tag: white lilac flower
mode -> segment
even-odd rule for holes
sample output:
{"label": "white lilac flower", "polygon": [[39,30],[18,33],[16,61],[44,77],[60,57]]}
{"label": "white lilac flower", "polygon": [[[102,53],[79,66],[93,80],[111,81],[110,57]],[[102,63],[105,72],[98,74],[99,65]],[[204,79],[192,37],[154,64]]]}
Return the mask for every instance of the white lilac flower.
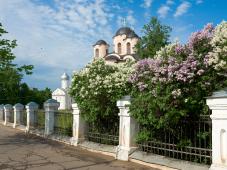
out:
{"label": "white lilac flower", "polygon": [[173,90],[171,94],[173,95],[173,99],[174,97],[175,99],[181,95],[181,89],[175,89],[177,90]]}

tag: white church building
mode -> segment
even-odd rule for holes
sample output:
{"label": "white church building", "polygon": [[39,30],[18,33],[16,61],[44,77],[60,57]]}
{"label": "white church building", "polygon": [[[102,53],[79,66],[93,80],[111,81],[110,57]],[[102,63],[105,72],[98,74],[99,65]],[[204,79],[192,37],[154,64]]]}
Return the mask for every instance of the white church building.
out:
{"label": "white church building", "polygon": [[70,83],[70,78],[65,72],[61,77],[61,88],[57,88],[57,89],[53,91],[52,95],[52,99],[53,99],[57,100],[60,104],[59,110],[70,110],[72,107],[72,99],[69,94],[68,91],[69,93]]}

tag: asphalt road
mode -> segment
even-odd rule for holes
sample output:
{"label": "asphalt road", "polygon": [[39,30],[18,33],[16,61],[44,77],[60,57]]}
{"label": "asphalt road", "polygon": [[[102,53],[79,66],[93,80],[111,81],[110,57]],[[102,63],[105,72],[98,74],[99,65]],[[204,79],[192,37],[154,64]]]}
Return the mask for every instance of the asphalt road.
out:
{"label": "asphalt road", "polygon": [[90,152],[77,147],[70,146],[38,137],[34,135],[27,135],[23,132],[12,128],[0,125],[0,170],[72,170],[76,169],[83,170],[147,170],[151,168],[130,162],[125,162],[116,160],[112,157],[95,153]]}

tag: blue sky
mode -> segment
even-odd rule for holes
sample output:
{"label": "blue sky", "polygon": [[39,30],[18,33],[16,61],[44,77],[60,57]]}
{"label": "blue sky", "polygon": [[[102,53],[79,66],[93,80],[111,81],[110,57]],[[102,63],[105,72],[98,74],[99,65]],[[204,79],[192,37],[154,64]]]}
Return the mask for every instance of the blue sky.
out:
{"label": "blue sky", "polygon": [[54,89],[60,86],[60,75],[66,71],[69,75],[75,70],[79,70],[91,60],[93,51],[92,46],[97,40],[102,39],[106,40],[110,44],[112,44],[112,38],[118,28],[122,26],[122,19],[126,19],[126,23],[136,31],[138,35],[142,35],[141,30],[144,24],[148,22],[151,16],[158,16],[162,23],[171,26],[173,30],[171,34],[171,40],[179,40],[182,42],[186,42],[189,35],[193,32],[202,28],[204,24],[211,22],[215,25],[219,23],[223,20],[227,20],[227,0],[0,0],[0,21],[8,32],[7,38],[18,40],[18,46],[14,52],[18,58],[14,61],[18,64],[33,64],[35,67],[33,76],[25,76],[23,81],[27,82],[31,87],[36,87],[42,89],[46,87]]}

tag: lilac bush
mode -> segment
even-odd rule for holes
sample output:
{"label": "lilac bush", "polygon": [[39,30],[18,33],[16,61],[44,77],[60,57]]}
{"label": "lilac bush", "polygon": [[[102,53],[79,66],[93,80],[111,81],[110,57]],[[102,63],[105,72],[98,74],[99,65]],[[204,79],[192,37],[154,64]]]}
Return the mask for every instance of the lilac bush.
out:
{"label": "lilac bush", "polygon": [[113,120],[119,117],[117,115],[118,113],[118,109],[116,105],[117,100],[121,98],[125,95],[129,93],[128,83],[127,80],[133,69],[134,62],[128,61],[124,63],[118,64],[110,64],[106,63],[104,59],[100,58],[94,60],[83,69],[79,71],[74,73],[72,81],[72,85],[70,91],[71,94],[77,103],[80,109],[82,115],[86,121],[91,122],[103,121],[105,123],[104,119],[109,119]]}
{"label": "lilac bush", "polygon": [[[202,30],[191,34],[190,38],[186,44],[174,43],[168,45],[158,51],[155,57],[138,61],[135,67],[135,71],[131,75],[128,80],[132,86],[132,93],[133,99],[131,107],[132,114],[141,125],[149,125],[154,128],[170,128],[174,123],[174,125],[186,117],[192,119],[197,119],[200,114],[208,114],[208,110],[205,104],[205,97],[210,96],[212,92],[221,88],[226,87],[226,80],[225,75],[227,55],[227,22],[223,22],[215,28],[212,24],[207,24]],[[151,132],[147,132],[145,137],[152,135]]]}

